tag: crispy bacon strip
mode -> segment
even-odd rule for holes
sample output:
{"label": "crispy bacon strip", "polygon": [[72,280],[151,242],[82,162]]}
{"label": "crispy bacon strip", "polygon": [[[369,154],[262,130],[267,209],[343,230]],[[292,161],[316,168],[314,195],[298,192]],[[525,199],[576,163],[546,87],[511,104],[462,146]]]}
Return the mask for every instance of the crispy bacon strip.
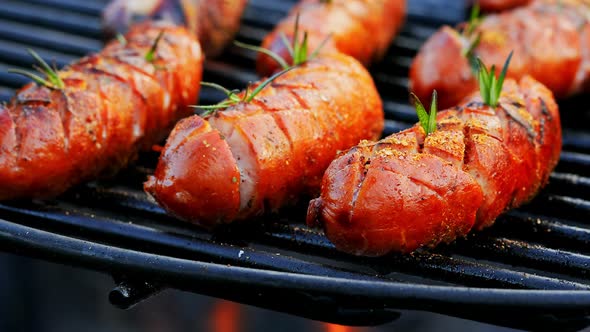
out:
{"label": "crispy bacon strip", "polygon": [[[311,52],[317,49],[324,40],[331,36],[323,50],[329,52],[336,50],[353,57],[367,66],[373,61],[378,60],[384,55],[392,39],[399,31],[403,24],[406,10],[406,0],[333,0],[329,2],[318,0],[301,0],[291,11],[288,17],[281,21],[269,35],[263,40],[262,47],[270,50],[278,54],[289,63],[293,62],[281,35],[283,34],[288,41],[292,42],[296,17],[299,15],[299,31],[307,31],[309,40],[309,51]],[[260,54],[257,60],[257,71],[264,76],[276,72],[280,67],[273,59],[266,55]]]}
{"label": "crispy bacon strip", "polygon": [[[21,198],[54,196],[81,182],[89,180],[105,172],[113,172],[125,166],[133,159],[140,148],[148,147],[163,137],[177,120],[192,113],[188,105],[195,103],[199,92],[203,58],[199,44],[186,29],[163,23],[144,23],[133,28],[126,37],[126,44],[114,40],[100,53],[88,56],[57,73],[64,83],[63,89],[55,89],[33,83],[27,85],[17,92],[9,103],[0,107],[0,200]],[[145,55],[154,48],[153,61],[148,61]],[[161,34],[159,42],[155,45],[156,37]]]}
{"label": "crispy bacon strip", "polygon": [[498,108],[485,107],[478,95],[473,95],[459,106],[440,113],[437,118],[438,129],[427,136],[419,125],[376,142],[364,142],[339,156],[330,166],[324,175],[321,196],[310,203],[308,211],[308,224],[323,226],[327,236],[340,250],[357,255],[378,256],[393,252],[409,253],[421,247],[432,247],[442,242],[447,243],[467,234],[472,229],[478,230],[492,225],[497,216],[508,209],[520,206],[529,200],[547,183],[550,173],[558,161],[561,148],[561,130],[558,108],[550,91],[527,75],[518,83],[513,80],[506,80]]}
{"label": "crispy bacon strip", "polygon": [[[500,67],[510,52],[515,53],[507,76],[518,79],[528,74],[548,87],[558,99],[590,89],[590,2],[586,0],[537,0],[530,5],[500,14],[487,16],[474,32],[473,36],[480,34],[480,43],[474,50],[474,55],[479,57],[487,64]],[[413,63],[410,72],[410,88],[420,98],[428,99],[432,90],[437,90],[441,96],[439,105],[443,108],[454,106],[477,88],[477,82],[465,53],[469,46],[470,40],[450,27],[443,27],[430,38],[422,48]]]}
{"label": "crispy bacon strip", "polygon": [[362,139],[378,138],[384,126],[382,104],[370,75],[362,65],[352,58],[341,53],[321,54],[315,59],[280,76],[262,91],[249,103],[241,102],[204,119],[196,116],[182,120],[169,137],[154,175],[145,183],[144,188],[161,205],[179,218],[208,227],[243,219],[276,210],[287,204],[295,202],[301,194],[317,192],[324,171],[339,150],[348,148]]}

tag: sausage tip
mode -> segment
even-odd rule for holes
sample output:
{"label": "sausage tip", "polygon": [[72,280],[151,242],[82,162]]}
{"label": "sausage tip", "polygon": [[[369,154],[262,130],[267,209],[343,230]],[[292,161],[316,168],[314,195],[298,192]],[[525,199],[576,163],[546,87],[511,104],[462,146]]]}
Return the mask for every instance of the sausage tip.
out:
{"label": "sausage tip", "polygon": [[321,225],[319,222],[318,218],[319,218],[322,205],[322,200],[321,198],[317,198],[310,201],[307,212],[306,223],[309,227],[320,227]]}

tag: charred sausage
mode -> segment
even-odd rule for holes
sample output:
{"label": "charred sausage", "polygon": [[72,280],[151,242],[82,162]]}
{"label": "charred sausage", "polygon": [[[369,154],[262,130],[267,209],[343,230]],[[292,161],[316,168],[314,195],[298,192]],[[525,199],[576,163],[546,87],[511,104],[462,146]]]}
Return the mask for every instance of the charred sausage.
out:
{"label": "charred sausage", "polygon": [[[590,87],[590,6],[587,0],[538,0],[527,6],[500,14],[487,16],[475,30],[473,35],[480,35],[480,41],[473,51],[474,56],[480,57],[486,63],[500,66],[510,52],[514,50],[514,56],[508,76],[517,79],[529,74],[549,88],[558,99],[582,91],[588,91]],[[410,89],[421,98],[428,98],[432,90],[437,90],[441,96],[440,105],[443,109],[455,105],[476,89],[477,83],[470,66],[470,62],[464,53],[471,41],[451,27],[443,27],[430,38],[422,48],[412,64],[410,72]]]}
{"label": "charred sausage", "polygon": [[472,229],[479,230],[491,225],[499,214],[508,209],[519,206],[531,199],[546,182],[559,157],[561,146],[561,130],[558,109],[550,90],[526,75],[519,83],[513,80],[506,80],[498,108],[484,106],[479,95],[473,95],[459,106],[438,114],[438,129],[427,136],[419,125],[376,142],[365,142],[340,155],[328,168],[323,179],[321,196],[310,203],[308,211],[308,224],[323,226],[327,236],[340,250],[357,255],[378,256],[391,252],[407,253],[424,246],[431,247],[443,242],[447,243],[467,234]]}
{"label": "charred sausage", "polygon": [[[403,24],[406,8],[405,0],[334,0],[330,1],[314,0],[302,0],[291,11],[288,17],[279,23],[271,33],[263,40],[262,47],[271,50],[279,55],[289,63],[292,61],[291,57],[281,35],[285,36],[287,40],[292,41],[294,32],[293,27],[297,16],[299,15],[300,30],[308,32],[309,44],[309,51],[315,50],[324,40],[328,40],[323,50],[328,51],[336,50],[353,57],[366,66],[373,61],[381,58],[386,51],[391,41]],[[270,57],[261,53],[257,60],[257,71],[262,75],[269,75],[279,69],[278,64]]]}
{"label": "charred sausage", "polygon": [[352,146],[362,139],[374,139],[379,137],[384,125],[382,103],[371,77],[363,66],[351,57],[336,52],[325,53],[277,78],[249,103],[241,102],[205,118],[195,116],[182,120],[173,131],[164,148],[154,175],[144,185],[145,190],[161,205],[173,215],[209,228],[221,223],[227,223],[276,210],[288,203],[293,202],[303,193],[317,193],[323,173],[338,151]]}
{"label": "charred sausage", "polygon": [[116,171],[133,159],[139,149],[150,145],[161,139],[178,119],[193,113],[188,106],[196,102],[199,91],[203,58],[199,43],[186,29],[163,23],[144,23],[133,28],[126,37],[126,41],[113,41],[100,52],[82,59],[57,73],[64,86],[59,87],[31,83],[20,89],[7,105],[0,105],[0,200],[33,197],[48,197],[58,195],[73,185],[93,178],[106,171]]}
{"label": "charred sausage", "polygon": [[106,8],[103,13],[103,29],[107,38],[113,38],[116,33],[125,31],[135,22],[145,19],[163,19],[179,25],[184,25],[197,36],[205,53],[209,56],[215,56],[221,53],[225,46],[232,40],[239,29],[241,16],[247,4],[247,0],[113,0]]}

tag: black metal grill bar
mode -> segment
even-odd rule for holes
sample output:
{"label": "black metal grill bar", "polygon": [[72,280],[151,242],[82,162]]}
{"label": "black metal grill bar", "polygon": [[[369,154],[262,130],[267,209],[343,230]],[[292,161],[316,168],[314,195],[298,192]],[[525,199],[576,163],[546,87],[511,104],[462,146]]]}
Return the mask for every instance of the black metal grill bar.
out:
{"label": "black metal grill bar", "polygon": [[[32,58],[27,51],[27,45],[19,42],[6,41],[0,40],[0,49],[4,50],[0,54],[0,62],[5,62],[16,64],[25,67],[31,67]],[[35,47],[35,51],[41,56],[51,62],[49,63],[55,62],[57,66],[62,67],[79,58],[76,56],[63,54],[55,51],[37,47]]]}
{"label": "black metal grill bar", "polygon": [[[570,195],[579,198],[586,199],[590,197],[590,177],[584,177],[577,174],[567,173],[553,172],[550,177],[550,181],[545,191],[562,196]],[[573,187],[576,190],[572,190]]]}
{"label": "black metal grill bar", "polygon": [[580,278],[588,278],[590,271],[590,256],[562,250],[552,249],[522,241],[513,240],[505,238],[482,237],[478,237],[467,243],[463,242],[455,247],[455,252],[464,254],[481,259],[500,261],[504,263],[536,269],[541,265],[543,271],[563,275],[567,275]]}
{"label": "black metal grill bar", "polygon": [[[393,272],[414,274],[424,278],[461,284],[484,285],[491,287],[507,287],[557,289],[583,288],[587,287],[576,283],[562,282],[555,279],[502,269],[492,266],[472,262],[461,259],[441,256],[412,256],[412,258],[398,257],[389,257],[385,260],[376,260],[377,264],[373,264],[372,268],[377,269],[378,266],[394,266],[392,270],[380,271],[381,276]],[[316,232],[310,232],[299,226],[290,227],[282,232],[271,227],[272,231],[262,229],[251,232],[239,232],[243,241],[247,241],[251,237],[255,237],[258,232],[266,234],[266,238],[258,239],[265,241],[278,248],[288,248],[303,254],[312,252],[316,255],[334,259],[338,254],[324,236]],[[139,193],[131,198],[128,191],[121,192],[101,190],[101,193],[89,192],[91,197],[76,197],[85,201],[94,201],[97,207],[105,206],[122,211],[136,210],[143,213],[151,220],[156,220],[165,215],[158,207],[147,201],[143,195]],[[78,227],[95,223],[94,219],[86,220],[79,220],[70,213],[65,219],[63,215],[66,211],[38,212],[30,212],[25,209],[19,213],[44,219],[50,219],[49,225],[64,223],[69,224],[73,222]],[[138,231],[132,229],[137,225],[122,225],[127,229],[121,234],[111,234],[111,236],[122,236],[127,233],[134,235],[121,243],[126,243],[134,238],[141,238]],[[351,259],[348,255],[339,255],[340,259],[345,260],[347,264],[354,263],[362,264],[362,260]],[[99,234],[94,241],[100,241],[106,234]],[[154,243],[158,242],[157,237],[150,240]],[[41,222],[37,227],[41,227],[46,224]],[[170,220],[163,220],[160,222],[173,222]],[[293,236],[297,237],[297,241],[293,242]],[[226,255],[218,254],[218,259]],[[183,250],[180,245],[176,250]],[[60,223],[60,215],[64,220]],[[231,263],[238,265],[240,261]],[[7,208],[13,212],[19,211]],[[552,249],[546,249],[550,254]],[[392,261],[396,264],[387,264]],[[220,250],[215,247],[213,251]]]}
{"label": "black metal grill bar", "polygon": [[72,13],[48,6],[25,3],[21,1],[9,0],[3,0],[0,10],[0,19],[16,21],[38,26],[43,26],[62,31],[69,32],[76,32],[82,35],[94,38],[98,40],[101,36],[100,21],[96,16],[88,15],[82,15],[79,13]]}
{"label": "black metal grill bar", "polygon": [[541,192],[537,198],[527,205],[523,206],[518,210],[534,213],[541,214],[548,217],[563,218],[581,223],[587,223],[590,212],[590,201],[574,197],[555,195],[550,194],[546,192]]}
{"label": "black metal grill bar", "polygon": [[348,261],[358,261],[370,266],[385,276],[393,271],[419,275],[422,277],[466,285],[477,286],[534,289],[588,289],[589,285],[536,274],[517,271],[513,268],[509,269],[497,265],[492,262],[486,263],[477,262],[467,258],[473,255],[467,254],[462,257],[456,256],[452,257],[433,253],[415,253],[409,256],[399,255],[391,255],[381,258],[373,258],[373,259],[354,257],[340,253],[327,240],[322,234],[299,227],[292,227],[285,225],[275,225],[269,230],[254,233],[261,234],[257,239],[279,247],[326,257],[337,258]]}
{"label": "black metal grill bar", "polygon": [[73,237],[84,236],[83,240],[110,245],[118,245],[126,248],[166,255],[172,257],[205,261],[211,261],[221,264],[226,264],[270,270],[313,275],[326,275],[357,280],[378,281],[395,281],[395,279],[374,276],[350,271],[363,271],[363,265],[353,266],[347,271],[293,257],[281,255],[271,251],[266,252],[246,247],[242,247],[191,237],[177,233],[173,234],[134,223],[132,218],[125,218],[128,223],[122,224],[117,220],[94,214],[83,213],[56,207],[51,211],[43,212],[9,207],[4,212],[10,212],[20,219],[22,224],[44,230],[52,231]]}
{"label": "black metal grill bar", "polygon": [[586,174],[590,166],[590,154],[586,154],[575,152],[563,151],[560,156],[560,160],[557,166],[556,170],[559,171],[569,172],[577,174]]}
{"label": "black metal grill bar", "polygon": [[[321,288],[323,294],[332,298],[341,300],[344,307],[350,300],[354,301],[374,303],[375,298],[381,307],[399,307],[401,302],[405,308],[424,309],[424,303],[428,303],[429,308],[435,310],[448,310],[448,306],[457,307],[484,308],[488,306],[502,307],[507,310],[520,309],[524,313],[549,311],[558,312],[578,311],[582,308],[590,308],[590,291],[579,291],[511,290],[412,285],[392,282],[370,282],[318,276],[312,276],[221,265],[143,253],[75,239],[4,221],[0,223],[0,248],[12,252],[19,246],[29,254],[47,259],[62,261],[109,273],[113,271],[125,272],[134,276],[149,275],[156,276],[157,280],[177,281],[180,286],[189,290],[203,283],[210,285],[218,284],[219,280],[224,280],[224,286],[243,288],[259,287],[266,290],[271,289],[275,292],[299,292],[308,293],[310,289]],[[152,264],[160,260],[164,264]],[[504,301],[508,296],[511,301]]]}
{"label": "black metal grill bar", "polygon": [[[394,268],[380,271],[380,275],[387,275],[392,272],[418,275],[423,278],[469,285],[485,285],[489,287],[507,287],[553,289],[582,289],[588,286],[527,273],[517,272],[506,269],[468,261],[463,259],[446,257],[437,255],[425,255],[427,256],[398,257],[375,261],[380,263],[372,265],[375,270],[379,266]],[[81,227],[87,232],[97,233],[92,236],[94,241],[105,241],[107,237],[125,246],[132,242],[150,243],[151,250],[166,250],[158,252],[169,254],[176,257],[187,257],[181,253],[190,244],[185,244],[185,239],[163,238],[162,232],[151,233],[149,238],[144,237],[145,227],[136,224],[118,223],[97,215],[90,218],[66,208],[53,207],[50,211],[39,211],[9,207],[4,207],[4,211],[17,214],[12,218],[22,220],[24,216],[36,227],[41,228],[57,226],[60,233],[64,233],[63,226],[75,226],[70,236],[75,236]],[[303,254],[312,252],[316,255],[332,259],[337,256],[348,265],[359,264],[355,267],[347,267],[353,270],[358,270],[364,260],[357,260],[346,255],[339,255],[322,234],[303,230],[300,226],[290,227],[288,231],[274,235],[276,229],[269,233],[259,230],[269,238],[263,240],[278,248],[288,248]],[[150,220],[157,220],[166,215],[159,208],[146,201],[140,193],[131,198],[128,192],[120,193],[103,191],[99,194],[91,192],[91,197],[81,197],[80,193],[76,198],[95,202],[97,207],[106,206],[128,212],[133,209],[151,216]],[[198,242],[197,246],[203,258],[225,261],[244,266],[244,262],[235,259],[236,248],[230,249],[229,253],[217,245]],[[251,257],[247,263],[272,270],[273,265],[264,260],[264,255],[259,257],[246,251],[246,257]],[[287,262],[282,266],[279,259],[273,258],[276,270],[289,266],[291,272],[305,270],[293,262]],[[313,273],[319,270],[312,265],[307,267],[307,273]],[[301,235],[293,248],[292,236],[296,234]],[[240,232],[242,240],[248,240],[248,232]],[[170,251],[170,243],[175,243],[174,251]],[[199,253],[190,251],[193,258]],[[169,219],[160,222],[174,222]],[[124,202],[124,206],[116,207]]]}
{"label": "black metal grill bar", "polygon": [[590,253],[590,229],[578,226],[574,222],[566,221],[563,218],[555,219],[543,216],[526,213],[520,210],[510,212],[498,219],[495,226],[487,231],[491,234],[498,236],[502,236],[506,234],[510,234],[512,238],[540,244],[553,248],[557,248],[585,253]]}
{"label": "black metal grill bar", "polygon": [[25,0],[19,2],[25,2],[42,6],[49,6],[53,8],[56,8],[63,12],[73,12],[87,15],[95,17],[98,17],[105,6],[105,1],[98,0],[86,0],[82,1],[76,0]]}
{"label": "black metal grill bar", "polygon": [[53,50],[62,53],[70,54],[79,57],[98,50],[102,47],[102,43],[97,40],[80,36],[76,34],[57,31],[47,28],[37,27],[22,23],[3,21],[0,25],[0,36],[5,40],[26,44],[30,48],[35,48],[39,47]]}

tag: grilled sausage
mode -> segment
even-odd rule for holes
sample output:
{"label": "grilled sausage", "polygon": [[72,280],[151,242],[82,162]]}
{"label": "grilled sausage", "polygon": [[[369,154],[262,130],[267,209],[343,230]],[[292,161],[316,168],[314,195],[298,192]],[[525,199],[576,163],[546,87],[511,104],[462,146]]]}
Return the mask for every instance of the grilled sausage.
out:
{"label": "grilled sausage", "polygon": [[338,151],[352,146],[362,139],[378,138],[384,126],[382,103],[371,77],[363,66],[351,57],[336,52],[322,55],[282,75],[260,92],[252,102],[236,104],[205,119],[195,116],[182,120],[172,132],[161,155],[155,174],[145,183],[144,188],[161,205],[175,216],[210,228],[220,223],[227,223],[276,210],[307,192],[318,192],[322,174]]}
{"label": "grilled sausage", "polygon": [[[163,23],[144,23],[133,28],[126,38],[126,44],[115,40],[109,44],[100,53],[88,56],[58,72],[64,84],[63,89],[56,89],[33,83],[27,85],[17,92],[9,103],[0,107],[0,200],[18,198],[55,196],[76,184],[93,178],[106,171],[116,171],[133,159],[138,149],[152,144],[164,136],[176,120],[192,113],[188,106],[197,100],[201,78],[203,58],[199,44],[186,29]],[[145,56],[154,45],[157,38],[161,33],[161,38],[157,44],[151,63]]]}
{"label": "grilled sausage", "polygon": [[548,180],[549,174],[557,163],[561,148],[561,132],[558,108],[550,91],[527,75],[518,83],[511,79],[506,81],[498,107],[494,108],[482,105],[480,95],[472,95],[461,105],[438,114],[436,131],[426,136],[422,127],[416,126],[376,142],[365,142],[340,155],[328,168],[323,179],[321,196],[310,203],[307,220],[309,225],[322,225],[328,238],[342,251],[358,255],[377,256],[392,252],[407,253],[424,246],[431,247],[441,242],[447,243],[467,234],[472,228],[478,230],[492,225],[497,216],[507,209],[519,206],[531,199]]}
{"label": "grilled sausage", "polygon": [[490,12],[497,12],[506,10],[529,4],[533,0],[476,0],[472,2],[478,3],[480,7],[483,11]]}
{"label": "grilled sausage", "polygon": [[[517,79],[526,74],[531,75],[549,88],[558,99],[582,91],[588,91],[590,87],[590,7],[587,0],[538,0],[528,6],[519,8],[502,14],[487,16],[473,34],[481,34],[479,45],[474,49],[474,54],[488,64],[494,64],[500,67],[510,52],[514,50],[514,54],[508,76]],[[462,54],[469,42],[462,34],[449,27],[443,27],[430,38],[422,48],[413,63],[410,72],[410,88],[420,98],[428,98],[433,90],[437,90],[441,97],[439,101],[442,108],[450,107],[458,103],[476,89],[477,83],[467,58]]]}
{"label": "grilled sausage", "polygon": [[197,36],[206,55],[213,56],[220,54],[228,42],[232,40],[238,31],[242,14],[247,4],[247,0],[113,0],[103,12],[103,29],[107,38],[113,38],[116,33],[125,31],[135,22],[147,19],[163,19],[179,25],[184,25]]}
{"label": "grilled sausage", "polygon": [[[280,34],[285,35],[290,42],[293,38],[295,21],[299,14],[299,30],[308,32],[309,44],[308,51],[315,51],[322,42],[332,35],[323,49],[325,51],[337,50],[353,57],[366,66],[372,61],[380,59],[386,51],[391,41],[403,24],[406,8],[405,0],[332,0],[330,4],[320,0],[302,0],[291,11],[288,17],[279,23],[271,33],[263,40],[262,47],[275,52],[290,64],[292,60]],[[271,57],[261,53],[257,60],[257,71],[262,75],[269,75],[281,68]]]}

